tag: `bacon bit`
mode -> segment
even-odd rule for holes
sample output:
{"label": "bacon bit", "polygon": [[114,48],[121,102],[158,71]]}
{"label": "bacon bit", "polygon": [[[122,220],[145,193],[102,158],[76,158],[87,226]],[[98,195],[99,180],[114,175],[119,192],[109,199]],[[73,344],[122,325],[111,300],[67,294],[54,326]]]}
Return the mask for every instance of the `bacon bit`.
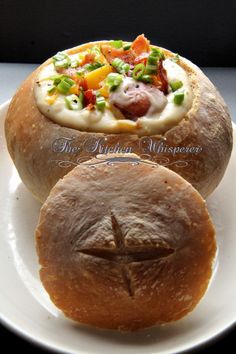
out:
{"label": "bacon bit", "polygon": [[124,50],[121,48],[122,49],[113,48],[111,45],[105,44],[101,46],[101,51],[102,53],[110,64],[116,57],[119,57],[123,55],[124,54]]}
{"label": "bacon bit", "polygon": [[95,105],[96,101],[96,95],[92,89],[90,89],[84,92],[84,98],[85,106],[94,105]]}
{"label": "bacon bit", "polygon": [[90,111],[94,109],[94,104],[91,103],[87,105],[86,108],[86,109]]}
{"label": "bacon bit", "polygon": [[121,59],[125,62],[131,65],[134,65],[135,55],[135,54],[131,48],[130,50],[124,51],[124,55],[121,56]]}
{"label": "bacon bit", "polygon": [[145,38],[143,34],[142,34],[135,39],[131,46],[131,49],[125,51],[123,48],[115,48],[108,44],[105,44],[101,46],[101,50],[107,61],[111,64],[115,58],[119,58],[125,62],[131,65],[133,65],[137,64],[141,62],[146,62],[146,59],[150,50],[149,41]]}
{"label": "bacon bit", "polygon": [[95,54],[93,53],[87,53],[84,57],[81,63],[80,62],[80,66],[82,66],[86,64],[94,62],[95,56]]}
{"label": "bacon bit", "polygon": [[77,79],[78,81],[79,86],[83,88],[84,91],[85,89],[85,92],[88,88],[88,86],[85,78],[82,77]]}
{"label": "bacon bit", "polygon": [[160,79],[159,75],[153,75],[152,78],[152,84],[157,87],[157,88],[161,90],[162,86],[162,83]]}
{"label": "bacon bit", "polygon": [[135,54],[132,49],[125,51],[122,49],[124,48],[118,48],[120,49],[115,48],[110,45],[105,44],[101,46],[101,49],[103,55],[104,55],[107,61],[111,64],[115,58],[119,58],[125,62],[130,64],[134,64]]}
{"label": "bacon bit", "polygon": [[146,66],[147,58],[149,55],[149,53],[145,52],[141,54],[135,58],[134,63],[135,65],[141,63],[145,64]]}
{"label": "bacon bit", "polygon": [[137,37],[133,42],[131,46],[131,47],[137,56],[145,52],[149,52],[150,50],[150,42],[143,34],[138,36]]}
{"label": "bacon bit", "polygon": [[169,93],[168,92],[168,83],[166,71],[163,66],[163,60],[160,60],[158,64],[158,72],[160,79],[160,80],[162,83],[162,89],[161,89],[164,93],[165,94]]}
{"label": "bacon bit", "polygon": [[168,83],[167,78],[166,71],[163,66],[163,60],[160,60],[158,64],[158,74],[152,76],[153,81],[153,85],[155,86],[159,89],[165,94],[169,93],[168,92]]}
{"label": "bacon bit", "polygon": [[115,58],[119,58],[125,62],[131,65],[134,65],[142,62],[145,63],[147,58],[149,54],[148,53],[150,50],[150,45],[149,47],[150,42],[146,39],[144,35],[142,34],[137,37],[134,41],[131,46],[131,49],[124,51],[124,49],[122,48],[115,48],[108,44],[101,45],[101,49],[102,53],[110,64],[112,63],[112,62]]}

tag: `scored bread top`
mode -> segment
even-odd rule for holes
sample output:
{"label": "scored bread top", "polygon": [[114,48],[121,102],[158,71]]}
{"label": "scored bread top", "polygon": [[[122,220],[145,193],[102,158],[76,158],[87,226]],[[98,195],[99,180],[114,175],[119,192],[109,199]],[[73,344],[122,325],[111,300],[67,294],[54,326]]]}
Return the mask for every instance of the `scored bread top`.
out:
{"label": "scored bread top", "polygon": [[37,247],[41,269],[41,279],[52,300],[67,316],[80,322],[108,328],[135,329],[178,319],[193,309],[205,292],[212,270],[212,263],[216,249],[214,228],[203,200],[198,192],[187,182],[177,174],[163,167],[146,160],[142,161],[137,155],[132,154],[116,155],[100,155],[78,166],[56,184],[42,208],[36,235]]}

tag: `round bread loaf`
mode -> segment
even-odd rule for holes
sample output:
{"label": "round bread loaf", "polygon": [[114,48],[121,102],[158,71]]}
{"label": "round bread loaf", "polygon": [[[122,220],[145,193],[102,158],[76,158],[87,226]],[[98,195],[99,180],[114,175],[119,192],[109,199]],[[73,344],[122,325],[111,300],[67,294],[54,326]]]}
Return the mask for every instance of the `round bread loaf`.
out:
{"label": "round bread loaf", "polygon": [[81,323],[104,328],[127,330],[133,330],[180,319],[194,308],[206,291],[212,272],[212,263],[216,252],[215,231],[204,201],[198,192],[184,179],[169,169],[146,160],[141,160],[136,154],[124,155],[101,155],[76,167],[55,185],[41,210],[39,222],[36,232],[37,250],[41,267],[40,274],[43,284],[55,305],[63,311],[66,316]]}
{"label": "round bread loaf", "polygon": [[[82,131],[57,124],[40,112],[35,99],[34,89],[41,71],[52,62],[52,58],[48,60],[32,73],[21,86],[13,98],[8,111],[5,124],[6,139],[9,152],[22,180],[30,191],[42,202],[46,199],[51,189],[57,181],[70,171],[79,162],[88,160],[94,157],[99,153],[95,146],[106,146],[109,152],[115,152],[117,146],[123,149],[122,152],[131,152],[165,166],[178,173],[193,185],[201,194],[204,198],[211,194],[222,179],[229,160],[232,148],[232,126],[229,111],[223,99],[215,87],[197,66],[181,56],[178,64],[186,71],[193,93],[193,100],[192,107],[178,124],[168,130],[164,134],[147,136],[139,136],[135,134],[109,134],[87,131]],[[98,41],[84,44],[66,51],[70,55],[86,50],[95,45],[105,45],[111,43],[108,41]],[[165,49],[162,49],[167,58],[174,58],[174,53]],[[77,153],[71,153],[72,149],[77,149]],[[67,143],[73,145],[65,149]],[[91,147],[85,148],[89,141]],[[62,163],[64,168],[60,168]]]}

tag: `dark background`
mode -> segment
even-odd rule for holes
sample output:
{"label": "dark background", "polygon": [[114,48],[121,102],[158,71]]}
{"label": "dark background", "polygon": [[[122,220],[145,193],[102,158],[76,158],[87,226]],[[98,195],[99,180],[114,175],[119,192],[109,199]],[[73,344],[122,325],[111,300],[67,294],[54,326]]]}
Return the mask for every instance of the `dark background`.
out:
{"label": "dark background", "polygon": [[[150,0],[112,0],[108,1],[100,0],[56,0],[21,0],[0,1],[0,62],[13,62],[40,63],[59,50],[65,49],[84,42],[100,39],[118,39],[133,40],[137,34],[144,33],[155,44],[165,47],[186,57],[201,66],[236,66],[236,0],[164,0],[160,1]],[[18,351],[28,353],[44,353],[44,351],[38,348],[16,336],[3,327],[0,327],[0,342],[2,347],[6,347],[9,352],[17,347]],[[196,353],[222,353],[230,347],[231,352],[235,352],[235,338],[236,331],[231,330],[206,348],[202,348]]]}
{"label": "dark background", "polygon": [[17,0],[0,1],[0,62],[17,62],[40,63],[59,50],[65,49],[87,41],[99,39],[121,39],[132,40],[137,34],[144,33],[155,44],[168,48],[185,56],[200,66],[236,66],[236,0],[119,0],[45,0]]}

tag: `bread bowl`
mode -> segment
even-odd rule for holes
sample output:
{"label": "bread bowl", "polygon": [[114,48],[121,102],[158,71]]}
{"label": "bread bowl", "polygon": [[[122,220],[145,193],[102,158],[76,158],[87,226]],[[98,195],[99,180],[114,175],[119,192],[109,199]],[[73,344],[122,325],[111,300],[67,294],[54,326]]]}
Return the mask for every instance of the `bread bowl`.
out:
{"label": "bread bowl", "polygon": [[212,263],[216,252],[215,232],[204,201],[199,193],[185,180],[173,171],[147,160],[141,160],[139,156],[132,154],[110,154],[99,156],[76,167],[55,185],[42,207],[36,232],[36,246],[41,267],[40,277],[54,304],[62,310],[66,316],[81,323],[103,328],[126,330],[134,330],[178,320],[194,309],[205,292],[212,273]]}
{"label": "bread bowl", "polygon": [[[118,41],[101,41],[84,44],[59,53],[48,60],[29,76],[19,89],[12,100],[7,114],[5,126],[6,138],[9,152],[23,181],[36,198],[43,202],[56,182],[79,163],[87,160],[99,153],[114,152],[132,152],[165,166],[180,174],[187,180],[205,197],[213,191],[221,180],[229,160],[232,147],[232,128],[229,112],[222,97],[214,86],[198,67],[188,60],[165,49],[150,45],[148,40],[142,35],[137,37],[133,43]],[[83,88],[84,97],[80,96]],[[57,77],[52,79],[53,72]],[[50,79],[45,81],[49,73]],[[126,94],[127,87],[130,94]]]}

